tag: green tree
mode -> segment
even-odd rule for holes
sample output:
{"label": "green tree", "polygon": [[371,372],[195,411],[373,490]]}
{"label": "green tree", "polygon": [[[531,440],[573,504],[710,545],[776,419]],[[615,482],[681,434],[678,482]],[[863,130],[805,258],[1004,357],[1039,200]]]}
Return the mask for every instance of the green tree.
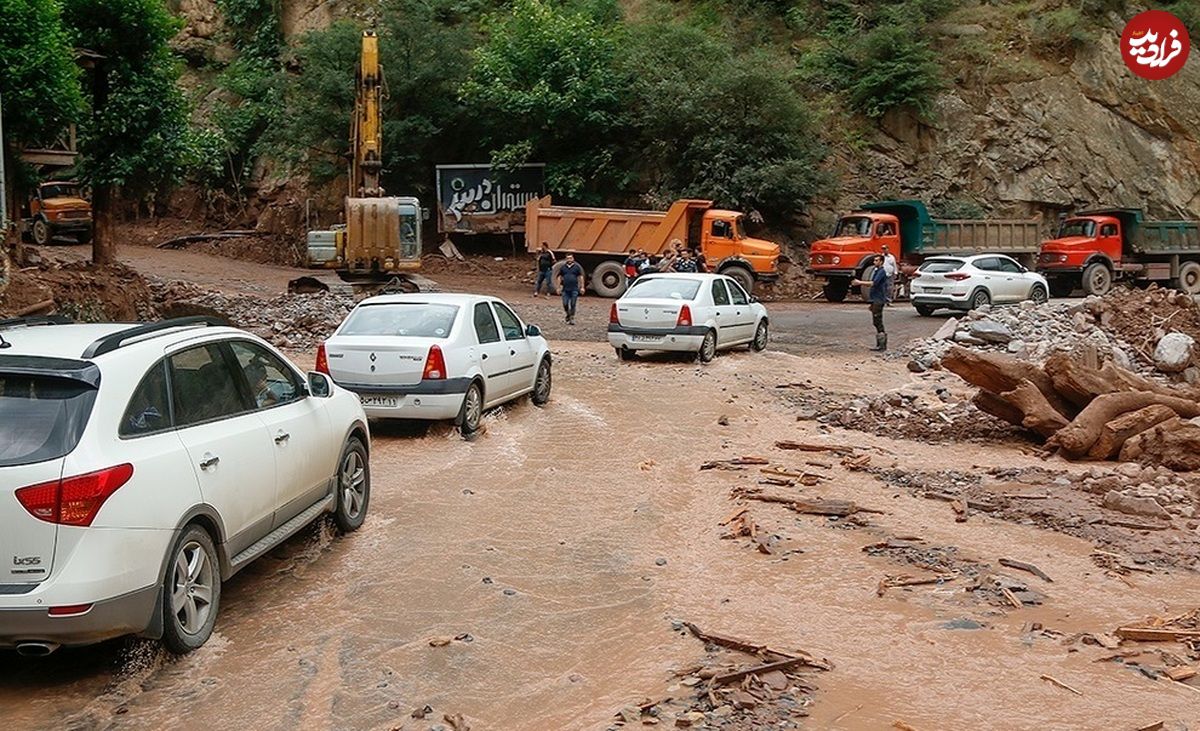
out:
{"label": "green tree", "polygon": [[628,176],[614,161],[615,145],[625,127],[627,81],[617,66],[618,38],[613,26],[597,20],[592,14],[561,7],[546,0],[516,0],[507,10],[489,15],[483,25],[488,40],[473,52],[470,72],[460,94],[477,122],[496,163],[515,164],[531,159],[546,160],[547,186],[572,198],[596,199],[600,191],[628,182]]}
{"label": "green tree", "polygon": [[34,143],[47,142],[59,134],[68,123],[75,120],[83,105],[78,79],[79,74],[69,36],[62,24],[61,7],[55,0],[0,0],[0,74],[0,94],[3,98],[3,127],[7,138]]}
{"label": "green tree", "polygon": [[652,199],[663,205],[677,197],[715,198],[724,205],[786,213],[800,209],[826,182],[819,168],[825,152],[817,140],[814,117],[792,83],[789,59],[764,49],[740,53],[724,38],[693,27],[670,22],[639,25],[631,30],[623,63],[631,81],[629,102],[637,141],[628,154],[628,164],[635,166]]}
{"label": "green tree", "polygon": [[93,261],[107,264],[115,260],[115,240],[111,226],[117,195],[144,196],[158,191],[177,180],[192,151],[193,138],[189,130],[186,102],[177,82],[180,70],[167,45],[177,29],[177,23],[160,0],[65,0],[63,17],[70,24],[75,44],[100,54],[91,82],[85,85],[85,97],[90,106],[90,115],[85,116],[80,127],[81,171],[92,187],[95,222]]}

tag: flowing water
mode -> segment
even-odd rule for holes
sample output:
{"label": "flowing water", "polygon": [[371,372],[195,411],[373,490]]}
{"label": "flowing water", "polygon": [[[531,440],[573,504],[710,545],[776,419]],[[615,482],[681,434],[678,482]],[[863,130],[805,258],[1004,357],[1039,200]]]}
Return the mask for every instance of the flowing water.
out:
{"label": "flowing water", "polygon": [[[372,499],[365,527],[343,538],[324,525],[311,528],[231,580],[225,587],[216,633],[204,649],[173,659],[149,644],[116,642],[33,660],[0,654],[0,728],[388,729],[425,704],[469,718],[473,729],[606,728],[616,708],[665,691],[676,669],[702,656],[701,643],[670,629],[676,618],[777,646],[802,648],[833,661],[835,670],[814,677],[819,689],[808,728],[883,729],[900,720],[920,729],[1129,729],[1160,720],[1200,720],[1200,693],[1166,685],[1047,639],[1028,640],[1021,628],[1030,621],[1064,632],[1109,631],[1122,621],[1200,604],[1200,577],[1187,573],[1135,577],[1132,589],[1091,565],[1090,544],[1037,529],[978,518],[957,525],[947,505],[898,494],[862,473],[845,473],[815,492],[886,509],[868,528],[842,529],[835,522],[755,504],[802,553],[772,557],[758,554],[741,541],[720,541],[719,521],[730,512],[729,487],[754,483],[755,473],[697,472],[703,460],[756,453],[789,460],[768,447],[776,438],[815,438],[810,425],[798,424],[764,384],[804,378],[842,379],[842,364],[780,355],[725,354],[708,368],[662,360],[620,365],[606,348],[575,345],[558,354],[554,399],[544,410],[523,402],[487,416],[487,434],[468,444],[447,427],[374,426]],[[1008,555],[1036,563],[1055,578],[1043,607],[1007,612],[977,602],[955,585],[874,594],[881,575],[911,571],[860,549],[888,534],[917,534],[984,562]],[[948,468],[1033,461],[1010,450],[957,450],[888,442],[910,469],[937,462]],[[875,369],[853,375],[861,383],[904,377]],[[1039,679],[1045,673],[1083,691],[1079,697]],[[430,638],[466,636],[434,648]]]}

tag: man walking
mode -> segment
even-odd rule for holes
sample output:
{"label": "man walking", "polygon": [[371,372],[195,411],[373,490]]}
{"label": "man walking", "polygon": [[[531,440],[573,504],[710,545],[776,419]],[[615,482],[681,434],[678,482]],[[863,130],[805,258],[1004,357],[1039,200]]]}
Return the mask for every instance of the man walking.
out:
{"label": "man walking", "polygon": [[870,286],[868,298],[874,326],[876,330],[876,346],[870,350],[880,352],[887,350],[887,335],[884,328],[883,317],[883,310],[889,299],[888,287],[891,282],[886,273],[883,255],[876,255],[873,260],[874,268],[871,281],[853,280],[852,284],[856,286]]}
{"label": "man walking", "polygon": [[536,299],[539,295],[544,280],[548,296],[554,293],[553,288],[552,272],[555,261],[555,255],[549,248],[548,243],[543,241],[537,259],[537,276],[533,295]]}
{"label": "man walking", "polygon": [[573,254],[567,254],[565,261],[559,271],[558,278],[558,287],[561,294],[565,322],[570,325],[575,325],[575,316],[578,297],[586,292],[583,268],[575,260]]}

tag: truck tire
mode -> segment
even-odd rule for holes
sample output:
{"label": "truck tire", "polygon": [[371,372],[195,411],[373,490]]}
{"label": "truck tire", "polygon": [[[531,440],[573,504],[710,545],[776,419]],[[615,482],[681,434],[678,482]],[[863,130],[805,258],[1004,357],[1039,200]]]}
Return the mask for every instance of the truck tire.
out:
{"label": "truck tire", "polygon": [[823,295],[828,302],[839,303],[844,301],[850,289],[850,279],[845,277],[829,278],[823,288]]}
{"label": "truck tire", "polygon": [[[875,271],[875,265],[867,265],[860,273],[858,277],[859,281],[871,282]],[[864,302],[869,302],[871,285],[869,284],[860,285],[860,296]]]}
{"label": "truck tire", "polygon": [[1178,277],[1175,284],[1177,290],[1185,294],[1194,295],[1200,294],[1200,263],[1192,261],[1181,264]]}
{"label": "truck tire", "polygon": [[733,265],[735,266],[728,266],[719,272],[735,280],[747,293],[751,293],[754,285],[754,274],[743,266]]}
{"label": "truck tire", "polygon": [[1104,296],[1112,290],[1112,273],[1104,262],[1094,262],[1085,268],[1082,275],[1082,285],[1084,292],[1089,295]]}
{"label": "truck tire", "polygon": [[605,261],[595,267],[591,273],[589,283],[592,290],[602,297],[613,298],[621,297],[628,287],[628,281],[622,264],[614,261]]}
{"label": "truck tire", "polygon": [[79,244],[84,245],[90,244],[92,240],[93,234],[91,229],[88,229],[77,234],[76,239]]}
{"label": "truck tire", "polygon": [[52,236],[51,230],[49,224],[44,219],[38,218],[32,223],[32,238],[34,243],[40,246],[44,246],[50,243]]}
{"label": "truck tire", "polygon": [[1070,296],[1076,287],[1076,283],[1071,277],[1057,277],[1048,279],[1051,297],[1062,298]]}

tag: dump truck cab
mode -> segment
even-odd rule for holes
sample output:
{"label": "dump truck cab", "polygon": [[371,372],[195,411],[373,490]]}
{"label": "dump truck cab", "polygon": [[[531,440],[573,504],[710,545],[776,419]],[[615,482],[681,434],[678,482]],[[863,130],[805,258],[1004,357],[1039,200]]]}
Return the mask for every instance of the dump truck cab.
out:
{"label": "dump truck cab", "polygon": [[1096,212],[1068,217],[1061,223],[1055,237],[1042,243],[1038,258],[1038,270],[1046,273],[1079,272],[1095,261],[1106,261],[1109,266],[1120,265],[1123,257],[1123,240],[1125,228],[1121,219],[1112,212]]}
{"label": "dump truck cab", "polygon": [[[751,237],[746,234],[743,212],[718,209],[708,209],[701,218],[700,250],[710,271],[721,272],[737,267],[743,270],[748,269],[756,280],[770,280],[778,277],[778,263],[782,250],[777,243]],[[744,278],[740,280],[747,292],[752,288],[753,280],[747,283]]]}
{"label": "dump truck cab", "polygon": [[72,181],[53,181],[41,183],[32,191],[27,203],[27,209],[22,228],[29,233],[35,244],[48,245],[55,236],[70,236],[83,245],[91,241],[93,227],[92,207],[84,197],[79,183]]}
{"label": "dump truck cab", "polygon": [[832,236],[813,242],[810,251],[810,272],[828,280],[823,290],[828,301],[842,301],[850,290],[850,280],[859,277],[886,245],[891,253],[899,258],[902,251],[901,220],[892,213],[862,210],[843,215],[838,220]]}

